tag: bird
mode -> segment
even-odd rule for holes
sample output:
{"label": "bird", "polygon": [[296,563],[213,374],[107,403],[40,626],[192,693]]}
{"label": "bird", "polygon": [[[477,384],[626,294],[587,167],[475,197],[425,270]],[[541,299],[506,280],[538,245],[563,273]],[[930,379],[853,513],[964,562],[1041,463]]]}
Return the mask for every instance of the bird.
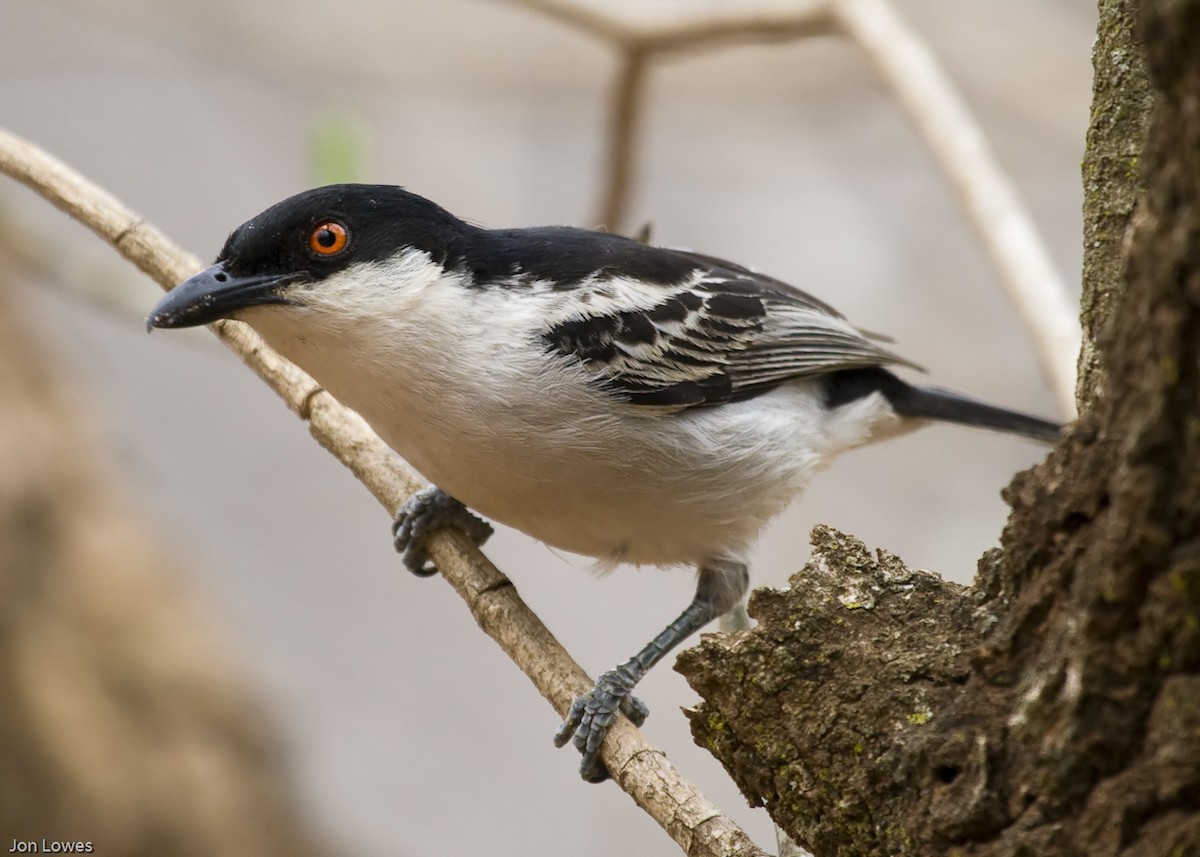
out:
{"label": "bird", "polygon": [[593,557],[602,568],[622,563],[696,568],[695,597],[673,621],[634,656],[600,675],[592,689],[574,700],[553,741],[579,749],[582,779],[598,783],[609,776],[599,751],[619,711],[640,726],[649,711],[631,692],[648,670],[693,633],[741,603],[749,585],[747,554],[764,526],[797,497],[817,472],[843,452],[939,421],[989,429],[1051,444],[1060,435],[1060,424],[905,380],[896,371],[921,369],[893,351],[890,339],[856,327],[829,304],[778,279],[704,253],[654,246],[612,233],[561,226],[490,229],[463,220],[422,196],[393,185],[338,184],[307,190],[276,203],[232,231],[213,265],[172,288],[150,312],[146,328],[184,328],[230,318],[248,323],[269,345],[362,415],[380,437],[431,483],[406,501],[393,522],[393,539],[407,569],[421,576],[435,573],[425,548],[430,534],[451,526],[481,545],[498,521],[554,548]]}

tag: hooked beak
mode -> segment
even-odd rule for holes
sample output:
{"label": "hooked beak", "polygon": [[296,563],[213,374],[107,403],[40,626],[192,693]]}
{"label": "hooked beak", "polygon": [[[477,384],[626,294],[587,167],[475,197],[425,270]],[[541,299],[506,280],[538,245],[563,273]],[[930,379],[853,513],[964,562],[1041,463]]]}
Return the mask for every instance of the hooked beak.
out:
{"label": "hooked beak", "polygon": [[182,328],[207,324],[230,316],[236,310],[260,305],[294,303],[284,295],[284,288],[295,280],[295,276],[274,274],[239,277],[227,273],[223,263],[217,263],[177,285],[158,302],[147,318],[147,331],[156,328]]}

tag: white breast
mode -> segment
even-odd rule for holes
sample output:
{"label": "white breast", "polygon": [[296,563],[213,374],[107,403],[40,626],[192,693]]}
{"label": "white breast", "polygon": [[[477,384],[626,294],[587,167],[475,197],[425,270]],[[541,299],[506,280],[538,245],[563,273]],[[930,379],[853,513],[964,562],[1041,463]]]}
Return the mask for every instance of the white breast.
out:
{"label": "white breast", "polygon": [[752,400],[672,414],[648,413],[590,388],[584,368],[548,354],[535,333],[562,308],[563,294],[530,286],[519,296],[493,289],[479,291],[447,278],[419,252],[399,262],[373,269],[371,280],[332,277],[301,296],[307,305],[256,307],[242,316],[276,349],[307,371],[342,402],[358,410],[382,438],[432,482],[482,514],[559,548],[600,558],[661,565],[697,562],[709,557],[739,555],[833,453],[868,440],[868,428],[889,412],[876,396],[839,410],[831,424],[813,382],[793,382]]}

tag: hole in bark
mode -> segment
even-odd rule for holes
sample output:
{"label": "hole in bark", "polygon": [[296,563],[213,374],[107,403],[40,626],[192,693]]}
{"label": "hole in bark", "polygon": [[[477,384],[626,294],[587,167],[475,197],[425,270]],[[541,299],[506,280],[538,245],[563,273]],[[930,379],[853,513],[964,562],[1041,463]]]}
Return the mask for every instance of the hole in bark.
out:
{"label": "hole in bark", "polygon": [[957,779],[961,772],[960,767],[949,765],[941,765],[934,768],[934,774],[937,780],[944,784],[951,784]]}
{"label": "hole in bark", "polygon": [[1090,523],[1093,517],[1078,511],[1073,511],[1067,515],[1063,522],[1062,527],[1065,532],[1072,533],[1080,529]]}

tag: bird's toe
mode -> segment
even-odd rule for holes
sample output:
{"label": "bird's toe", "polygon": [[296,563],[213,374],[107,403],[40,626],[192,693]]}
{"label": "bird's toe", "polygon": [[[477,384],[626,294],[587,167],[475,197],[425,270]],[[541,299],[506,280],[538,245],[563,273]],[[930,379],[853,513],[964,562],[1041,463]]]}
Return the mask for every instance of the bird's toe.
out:
{"label": "bird's toe", "polygon": [[619,710],[639,727],[648,715],[648,708],[630,692],[636,679],[627,671],[619,667],[601,675],[592,689],[575,700],[555,735],[555,745],[561,747],[570,741],[581,753],[580,775],[585,781],[596,783],[609,778],[610,774],[600,757],[600,750]]}
{"label": "bird's toe", "polygon": [[482,545],[494,531],[491,525],[468,510],[464,504],[433,485],[413,494],[397,512],[392,528],[395,549],[401,554],[405,566],[416,576],[429,576],[436,573],[436,568],[429,561],[426,545],[428,537],[435,531],[444,527],[452,527],[459,530],[477,546]]}

